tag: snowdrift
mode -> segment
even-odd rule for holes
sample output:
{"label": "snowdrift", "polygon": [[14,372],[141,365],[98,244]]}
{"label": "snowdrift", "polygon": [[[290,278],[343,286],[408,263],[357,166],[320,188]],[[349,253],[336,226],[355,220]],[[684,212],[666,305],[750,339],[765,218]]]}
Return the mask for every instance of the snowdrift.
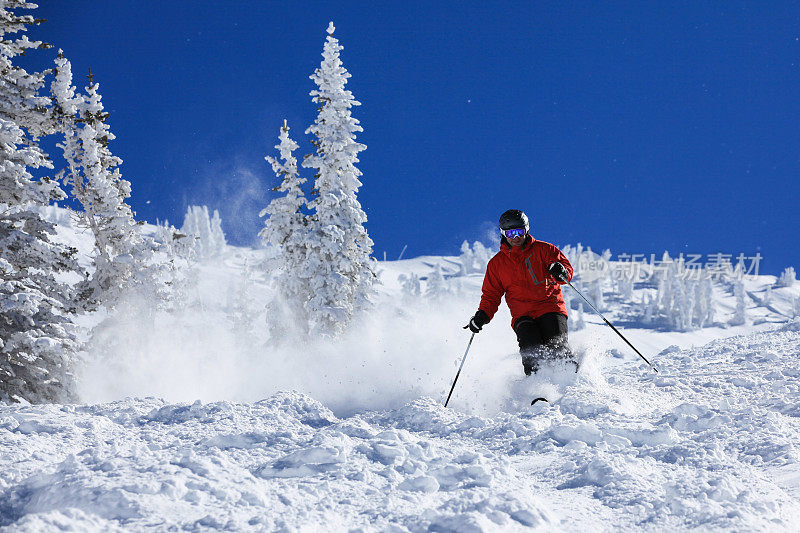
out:
{"label": "snowdrift", "polygon": [[715,341],[697,349],[670,349],[658,356],[661,374],[648,373],[636,362],[614,362],[597,377],[555,375],[541,378],[562,393],[559,401],[483,417],[443,407],[438,399],[422,397],[397,408],[339,417],[312,397],[296,392],[281,392],[255,403],[222,402],[174,404],[153,397],[82,406],[8,406],[0,408],[1,486],[0,518],[7,531],[39,531],[71,527],[83,531],[198,529],[461,531],[552,529],[609,531],[632,527],[648,530],[794,530],[800,515],[800,455],[796,446],[800,439],[800,332],[786,329]]}

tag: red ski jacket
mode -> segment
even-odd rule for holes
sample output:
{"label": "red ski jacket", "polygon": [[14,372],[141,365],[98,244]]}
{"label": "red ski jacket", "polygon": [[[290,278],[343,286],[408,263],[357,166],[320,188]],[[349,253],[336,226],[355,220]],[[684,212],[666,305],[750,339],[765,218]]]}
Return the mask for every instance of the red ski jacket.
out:
{"label": "red ski jacket", "polygon": [[504,237],[501,244],[501,250],[489,261],[482,288],[482,296],[479,308],[485,312],[491,320],[494,316],[504,295],[512,316],[512,329],[518,317],[527,316],[535,318],[547,313],[557,312],[567,316],[567,311],[562,295],[560,286],[564,282],[558,282],[546,269],[552,262],[559,262],[565,266],[571,281],[573,274],[573,267],[561,251],[552,244],[534,239],[528,235],[523,246],[511,247]]}

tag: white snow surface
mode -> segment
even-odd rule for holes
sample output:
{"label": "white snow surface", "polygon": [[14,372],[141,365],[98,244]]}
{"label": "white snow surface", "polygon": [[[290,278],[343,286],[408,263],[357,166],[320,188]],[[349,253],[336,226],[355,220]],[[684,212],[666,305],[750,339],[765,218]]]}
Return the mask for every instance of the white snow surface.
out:
{"label": "white snow surface", "polygon": [[[759,306],[758,298],[776,279],[765,275],[746,283],[749,324],[678,333],[627,326],[620,329],[660,370],[655,374],[597,318],[586,315],[587,328],[570,334],[570,342],[583,364],[578,374],[556,366],[528,379],[523,376],[507,311],[501,312],[475,339],[448,409],[442,406],[470,335],[461,329],[478,304],[481,275],[459,277],[459,292],[441,301],[400,302],[398,274],[412,272],[425,278],[438,265],[451,280],[457,269],[457,258],[427,257],[379,264],[383,295],[378,311],[342,340],[268,348],[263,344],[264,317],[259,314],[270,291],[262,277],[255,280],[249,304],[257,318],[233,332],[225,318],[238,303],[230,300],[246,263],[256,265],[264,251],[227,247],[224,256],[202,266],[195,300],[182,317],[141,325],[133,318],[116,332],[120,342],[114,353],[94,353],[82,377],[83,405],[0,405],[0,531],[588,531],[646,530],[797,531],[800,517],[800,319],[789,320],[787,303],[800,294],[800,287],[775,288],[769,305]],[[62,221],[61,236],[85,251],[84,238]],[[734,312],[733,294],[718,288],[722,307]],[[551,401],[529,405],[539,395]]]}

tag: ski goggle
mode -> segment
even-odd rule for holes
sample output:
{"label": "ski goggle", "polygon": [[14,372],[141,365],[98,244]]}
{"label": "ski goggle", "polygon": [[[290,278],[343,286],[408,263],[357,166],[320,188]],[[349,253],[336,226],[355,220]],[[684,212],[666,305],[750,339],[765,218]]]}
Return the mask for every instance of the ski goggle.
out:
{"label": "ski goggle", "polygon": [[519,237],[523,237],[526,233],[526,230],[523,228],[511,228],[513,229],[501,230],[501,234],[505,236],[506,238],[511,239]]}

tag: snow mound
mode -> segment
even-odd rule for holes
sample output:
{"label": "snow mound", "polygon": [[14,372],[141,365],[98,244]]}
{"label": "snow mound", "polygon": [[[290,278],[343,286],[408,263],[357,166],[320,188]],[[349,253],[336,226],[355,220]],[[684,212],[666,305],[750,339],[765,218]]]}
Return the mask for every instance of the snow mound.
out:
{"label": "snow mound", "polygon": [[552,525],[553,516],[533,493],[532,485],[500,454],[426,432],[441,424],[460,428],[470,417],[439,407],[431,400],[421,399],[393,412],[339,419],[316,400],[296,392],[282,392],[255,403],[168,404],[149,398],[88,407],[2,407],[0,441],[5,449],[17,449],[15,461],[3,460],[2,525],[27,530],[68,527],[80,530],[140,530],[157,523],[160,529],[314,529],[325,523],[328,529],[397,527],[401,530],[515,528]]}
{"label": "snow mound", "polygon": [[781,329],[783,331],[793,331],[797,332],[800,331],[800,317],[792,319],[784,325]]}
{"label": "snow mound", "polygon": [[641,364],[611,358],[599,375],[589,365],[578,374],[554,370],[516,384],[515,394],[524,395],[548,385],[559,395],[530,407],[530,395],[491,417],[443,407],[438,400],[422,396],[397,408],[338,417],[317,400],[296,391],[281,392],[254,403],[227,402],[172,404],[150,397],[89,406],[0,406],[0,444],[6,452],[0,461],[0,524],[9,530],[66,529],[97,531],[161,529],[300,530],[304,529],[421,531],[432,530],[464,531],[634,528],[792,531],[800,514],[800,409],[800,332],[778,330],[711,342],[699,349],[665,349],[656,358],[661,371],[657,375]]}

